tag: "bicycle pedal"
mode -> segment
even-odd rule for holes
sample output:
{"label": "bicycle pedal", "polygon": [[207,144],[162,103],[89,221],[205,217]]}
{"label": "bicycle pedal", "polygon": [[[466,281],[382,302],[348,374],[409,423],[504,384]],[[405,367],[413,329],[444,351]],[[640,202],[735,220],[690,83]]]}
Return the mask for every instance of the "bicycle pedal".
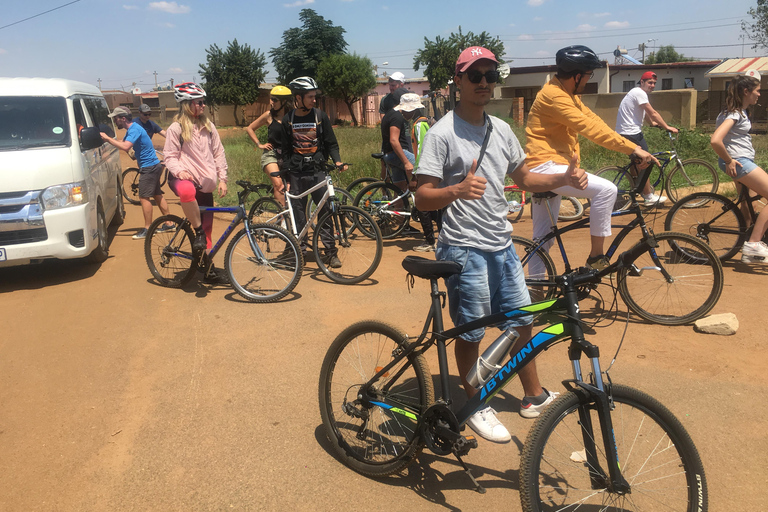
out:
{"label": "bicycle pedal", "polygon": [[454,453],[458,456],[463,456],[467,454],[470,450],[478,447],[477,439],[474,436],[471,435],[467,436],[460,436],[452,442],[452,449]]}

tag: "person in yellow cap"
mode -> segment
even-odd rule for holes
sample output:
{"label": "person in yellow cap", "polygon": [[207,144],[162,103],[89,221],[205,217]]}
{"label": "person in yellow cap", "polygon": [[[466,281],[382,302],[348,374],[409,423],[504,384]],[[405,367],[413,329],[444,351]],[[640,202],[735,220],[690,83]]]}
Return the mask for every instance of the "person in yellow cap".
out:
{"label": "person in yellow cap", "polygon": [[[262,170],[269,176],[273,186],[273,193],[275,198],[281,205],[285,207],[284,185],[279,173],[282,160],[281,156],[282,118],[293,108],[290,89],[281,85],[277,85],[270,92],[270,109],[257,118],[245,129],[251,139],[263,152],[261,158]],[[260,127],[268,125],[267,142],[263,144],[255,133]]]}

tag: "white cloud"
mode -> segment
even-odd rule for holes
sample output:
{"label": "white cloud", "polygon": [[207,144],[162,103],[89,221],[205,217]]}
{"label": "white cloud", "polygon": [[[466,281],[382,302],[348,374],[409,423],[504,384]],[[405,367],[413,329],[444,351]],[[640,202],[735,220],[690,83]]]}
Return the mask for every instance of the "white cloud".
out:
{"label": "white cloud", "polygon": [[547,0],[528,0],[528,5],[536,7],[541,5]]}
{"label": "white cloud", "polygon": [[606,17],[611,15],[611,13],[607,12],[600,12],[602,13],[597,13],[593,14],[593,17],[597,18]]}
{"label": "white cloud", "polygon": [[519,36],[518,37],[517,39],[521,41],[525,41],[532,40],[533,38],[533,36],[528,34],[523,34]]}
{"label": "white cloud", "polygon": [[283,4],[284,6],[289,8],[302,6],[312,4],[316,1],[314,0],[296,0],[298,1],[288,4]]}
{"label": "white cloud", "polygon": [[6,52],[8,51],[2,48],[0,48],[0,55],[8,53]]}
{"label": "white cloud", "polygon": [[168,69],[168,73],[178,74],[179,73],[183,73],[184,70],[182,68],[174,67]]}
{"label": "white cloud", "polygon": [[605,23],[604,27],[606,28],[613,29],[617,29],[626,28],[630,26],[630,23],[627,21],[612,21]]}
{"label": "white cloud", "polygon": [[139,9],[139,6],[135,5],[129,5],[123,4],[122,7],[126,10],[135,10]]}
{"label": "white cloud", "polygon": [[171,29],[176,27],[176,25],[172,23],[168,22],[164,23],[164,26]]}
{"label": "white cloud", "polygon": [[588,24],[582,24],[576,27],[577,32],[578,31],[590,31],[595,30],[596,27],[592,25]]}
{"label": "white cloud", "polygon": [[533,21],[539,22],[537,21],[541,21],[544,19],[541,17],[537,17],[539,16],[535,17],[534,16]]}
{"label": "white cloud", "polygon": [[185,14],[190,12],[190,7],[186,5],[180,5],[175,2],[170,2],[163,1],[159,2],[150,2],[148,8],[151,10],[156,10],[166,12],[172,14]]}

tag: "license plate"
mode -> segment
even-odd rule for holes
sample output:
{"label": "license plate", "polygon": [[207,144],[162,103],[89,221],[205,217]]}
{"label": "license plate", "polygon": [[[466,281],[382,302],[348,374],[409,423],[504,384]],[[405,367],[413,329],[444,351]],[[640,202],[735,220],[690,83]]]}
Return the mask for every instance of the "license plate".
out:
{"label": "license plate", "polygon": [[6,258],[6,253],[4,248],[0,248],[0,261],[6,261],[7,257]]}

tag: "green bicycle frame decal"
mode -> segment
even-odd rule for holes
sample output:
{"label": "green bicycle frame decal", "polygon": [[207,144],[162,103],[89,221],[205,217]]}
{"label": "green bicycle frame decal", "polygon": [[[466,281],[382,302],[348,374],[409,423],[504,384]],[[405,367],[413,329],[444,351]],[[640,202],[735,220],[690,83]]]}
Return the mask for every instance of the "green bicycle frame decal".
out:
{"label": "green bicycle frame decal", "polygon": [[403,415],[412,420],[417,421],[418,419],[416,415],[408,411],[381,402],[377,402],[373,401],[371,404],[381,407],[389,411]]}

